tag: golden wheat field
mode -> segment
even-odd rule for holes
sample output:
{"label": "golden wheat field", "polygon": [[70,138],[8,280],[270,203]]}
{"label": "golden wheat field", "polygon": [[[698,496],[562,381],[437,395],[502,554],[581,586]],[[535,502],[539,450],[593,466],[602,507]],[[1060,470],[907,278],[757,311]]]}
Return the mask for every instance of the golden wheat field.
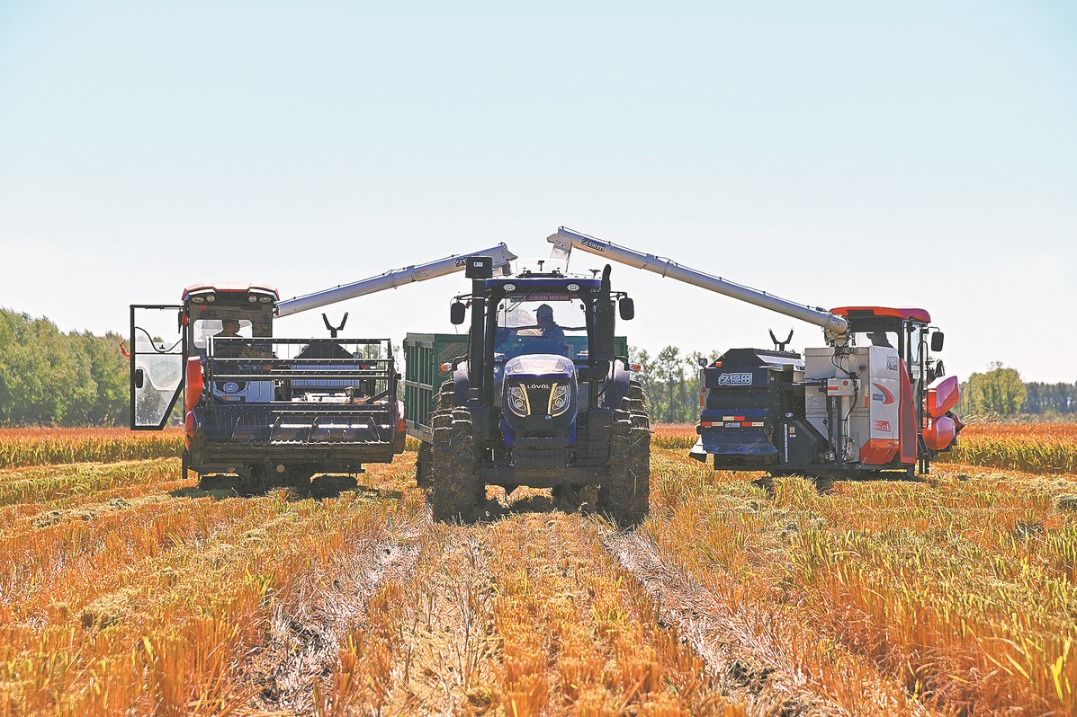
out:
{"label": "golden wheat field", "polygon": [[673,715],[1077,715],[1077,432],[1071,427],[969,428],[958,451],[921,480],[821,481],[713,471],[685,455],[695,436],[692,427],[658,427],[653,441],[651,515],[638,530],[622,533],[585,509],[555,503],[547,491],[488,491],[485,520],[469,525],[432,524],[414,480],[414,451],[347,481],[328,482],[312,497],[282,489],[240,498],[226,482],[205,490],[179,475],[179,433],[0,431],[0,715]]}

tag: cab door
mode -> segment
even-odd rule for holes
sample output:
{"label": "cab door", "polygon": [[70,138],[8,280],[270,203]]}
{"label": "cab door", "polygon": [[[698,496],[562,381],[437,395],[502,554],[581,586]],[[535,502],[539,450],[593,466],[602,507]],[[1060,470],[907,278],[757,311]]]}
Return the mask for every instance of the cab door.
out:
{"label": "cab door", "polygon": [[133,430],[161,430],[165,425],[177,402],[184,385],[186,346],[185,331],[181,321],[182,307],[178,305],[131,305],[130,312],[130,425]]}

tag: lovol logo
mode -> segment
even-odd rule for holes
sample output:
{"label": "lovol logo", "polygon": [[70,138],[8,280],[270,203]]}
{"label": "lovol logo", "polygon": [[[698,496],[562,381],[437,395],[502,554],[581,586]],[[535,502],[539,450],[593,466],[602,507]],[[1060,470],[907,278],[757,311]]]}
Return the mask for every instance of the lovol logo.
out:
{"label": "lovol logo", "polygon": [[894,395],[888,390],[882,386],[876,383],[872,383],[873,387],[879,392],[872,392],[872,400],[880,402],[886,405],[894,403],[895,399]]}
{"label": "lovol logo", "polygon": [[718,378],[717,385],[722,386],[750,386],[752,383],[752,373],[721,373]]}
{"label": "lovol logo", "polygon": [[545,383],[543,384],[527,384],[527,389],[530,390],[549,389],[551,384]]}
{"label": "lovol logo", "polygon": [[606,251],[606,247],[602,243],[592,240],[584,238],[580,241],[584,246],[588,247],[597,251],[604,252]]}

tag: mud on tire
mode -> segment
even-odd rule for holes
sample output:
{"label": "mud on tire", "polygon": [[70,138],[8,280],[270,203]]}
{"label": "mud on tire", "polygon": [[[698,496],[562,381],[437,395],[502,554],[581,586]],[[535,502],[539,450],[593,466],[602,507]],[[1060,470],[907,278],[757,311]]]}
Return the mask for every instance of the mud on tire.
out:
{"label": "mud on tire", "polygon": [[650,471],[650,448],[651,432],[649,427],[648,404],[646,395],[639,383],[632,380],[628,394],[614,413],[609,450],[609,479],[599,490],[598,507],[600,511],[609,515],[622,527],[636,526],[643,521],[649,511]]}

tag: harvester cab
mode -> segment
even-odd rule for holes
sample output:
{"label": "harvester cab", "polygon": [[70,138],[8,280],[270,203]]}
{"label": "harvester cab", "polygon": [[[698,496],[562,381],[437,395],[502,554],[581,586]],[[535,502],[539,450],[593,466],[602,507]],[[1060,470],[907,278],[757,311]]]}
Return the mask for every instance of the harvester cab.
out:
{"label": "harvester cab", "polygon": [[[615,336],[615,310],[627,321],[635,313],[631,298],[611,290],[609,266],[600,277],[569,276],[557,270],[523,271],[513,276],[493,277],[484,257],[471,257],[467,272],[473,283],[469,294],[456,297],[449,312],[454,324],[464,324],[469,306],[471,318],[465,353],[438,366],[447,376],[441,381],[434,398],[435,410],[425,418],[415,409],[416,420],[408,423],[421,443],[418,481],[429,489],[435,518],[469,517],[483,504],[486,485],[498,485],[510,491],[519,486],[553,488],[559,495],[586,486],[598,486],[597,507],[624,523],[638,522],[647,512],[649,492],[649,424],[643,392],[627,360],[627,341]],[[426,360],[407,361],[409,384],[419,387],[437,353],[429,352]],[[409,333],[404,350],[418,351],[435,336]]]}
{"label": "harvester cab", "polygon": [[942,364],[931,356],[942,349],[943,337],[924,310],[856,306],[828,310],[796,303],[638,251],[562,228],[549,238],[557,255],[566,259],[574,247],[766,308],[823,327],[826,347],[806,348],[803,355],[789,350],[771,334],[776,349],[732,348],[701,370],[699,439],[689,454],[703,462],[712,455],[715,469],[815,473],[896,470],[928,472],[931,458],[951,448],[963,424],[951,411],[958,401],[958,379],[943,376]]}
{"label": "harvester cab", "polygon": [[[137,430],[161,430],[179,405],[185,432],[182,475],[193,469],[199,476],[225,474],[238,476],[245,489],[259,490],[272,483],[305,486],[318,473],[352,474],[362,472],[364,464],[389,462],[403,450],[406,435],[403,403],[397,398],[398,375],[390,339],[350,339],[337,336],[345,322],[335,327],[326,322],[331,338],[281,338],[274,336],[274,325],[279,317],[462,270],[463,257],[453,257],[389,272],[364,280],[281,302],[273,287],[259,284],[231,285],[199,284],[186,288],[179,305],[137,305],[131,307],[131,428]],[[503,244],[489,249],[503,265],[515,258]]]}

